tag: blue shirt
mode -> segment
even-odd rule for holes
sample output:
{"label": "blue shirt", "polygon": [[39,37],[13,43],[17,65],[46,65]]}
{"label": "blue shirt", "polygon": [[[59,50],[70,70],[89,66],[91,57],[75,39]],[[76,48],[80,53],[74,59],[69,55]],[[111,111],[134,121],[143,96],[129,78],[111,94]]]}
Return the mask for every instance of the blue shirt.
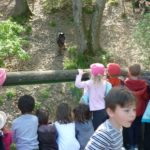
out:
{"label": "blue shirt", "polygon": [[22,115],[14,120],[12,124],[13,140],[15,144],[16,142],[16,146],[17,150],[29,150],[38,149],[37,131],[38,125],[38,121],[37,117],[31,114],[26,114]]}

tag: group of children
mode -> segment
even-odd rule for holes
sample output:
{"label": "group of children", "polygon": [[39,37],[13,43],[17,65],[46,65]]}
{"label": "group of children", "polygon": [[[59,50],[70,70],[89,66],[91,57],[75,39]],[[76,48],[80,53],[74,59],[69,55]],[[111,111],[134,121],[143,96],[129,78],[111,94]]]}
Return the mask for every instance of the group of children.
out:
{"label": "group of children", "polygon": [[[142,124],[141,119],[149,99],[149,90],[147,82],[139,77],[141,70],[140,65],[136,64],[130,66],[128,70],[128,77],[123,81],[117,77],[121,74],[121,70],[119,64],[112,63],[108,64],[106,70],[103,64],[95,63],[90,66],[90,79],[86,81],[82,81],[83,70],[79,69],[79,73],[76,77],[75,84],[76,87],[84,89],[84,93],[89,102],[85,104],[80,103],[72,110],[70,106],[66,103],[62,103],[57,106],[55,120],[53,123],[49,123],[49,113],[47,110],[43,109],[36,110],[35,116],[33,112],[35,105],[35,101],[33,97],[29,95],[21,96],[18,101],[18,107],[22,114],[12,122],[12,128],[11,132],[5,132],[6,131],[5,125],[7,116],[4,112],[0,113],[0,150],[10,150],[10,145],[12,141],[15,143],[17,150],[89,150],[123,150],[124,146],[128,150],[136,150],[140,149],[140,140]],[[150,128],[150,124],[146,124],[144,135],[144,150],[148,150],[150,145],[147,137],[150,137]],[[7,133],[7,141],[6,138],[5,133]]]}
{"label": "group of children", "polygon": [[[113,97],[111,93],[114,89],[111,90],[107,96],[108,91],[112,88],[108,83],[108,82],[114,87],[119,87],[124,89],[128,89],[134,97],[127,98],[125,95],[120,97],[125,103],[115,104],[124,109],[124,111],[130,113],[130,110],[132,110],[133,119],[129,120],[130,126],[127,126],[122,123],[121,126],[124,127],[123,129],[124,147],[128,150],[136,150],[141,149],[141,143],[142,139],[139,137],[143,137],[142,132],[144,132],[144,144],[142,142],[142,148],[144,146],[144,150],[148,150],[150,146],[148,139],[150,135],[149,131],[150,129],[150,124],[145,124],[145,131],[141,131],[144,126],[141,122],[142,117],[149,99],[150,95],[149,87],[146,81],[140,78],[141,68],[139,64],[134,64],[129,66],[128,71],[128,76],[124,81],[117,77],[121,74],[121,70],[119,64],[112,63],[108,64],[106,70],[103,64],[95,63],[90,66],[91,73],[90,74],[91,76],[89,80],[85,81],[81,81],[83,73],[83,71],[79,69],[79,73],[76,78],[75,85],[79,88],[84,88],[84,94],[88,95],[88,103],[90,110],[93,114],[93,120],[92,118],[95,134],[91,138],[90,143],[87,149],[105,149],[120,150],[117,146],[110,144],[117,142],[113,141],[114,137],[110,137],[108,138],[107,134],[110,134],[104,126],[109,122],[109,125],[105,126],[112,126],[116,128],[113,124],[115,122],[115,124],[119,121],[112,118],[110,112],[114,112],[117,111],[117,107],[112,109],[112,106],[107,105],[107,99],[109,97],[108,103],[109,102],[113,101]],[[123,116],[119,118],[119,115],[117,119],[122,119],[125,121],[125,117]],[[134,98],[135,103],[131,102],[127,103],[125,101],[133,101]],[[114,122],[108,121],[106,119],[113,120]],[[93,137],[96,144],[92,141]],[[104,79],[104,75],[108,77]],[[119,98],[119,93],[116,99]],[[104,136],[103,129],[106,135]],[[94,143],[96,146],[93,148]],[[109,94],[112,96],[110,98],[109,95]],[[127,94],[127,90],[125,93]],[[96,137],[94,136],[96,133]],[[109,112],[110,111],[107,110],[112,110]],[[114,116],[117,117],[117,115]]]}
{"label": "group of children", "polygon": [[8,138],[5,134],[4,130],[7,117],[4,112],[0,112],[0,126],[1,130],[0,141],[0,150],[10,150],[10,146],[12,142],[15,143],[17,150],[71,150],[69,149],[76,150],[83,150],[89,139],[94,132],[92,121],[92,115],[90,111],[88,106],[84,104],[80,104],[72,110],[70,106],[66,103],[62,103],[58,105],[56,112],[56,118],[54,123],[49,123],[49,113],[47,110],[43,109],[36,110],[34,115],[33,112],[35,105],[35,101],[33,97],[29,95],[24,95],[19,98],[18,103],[18,107],[21,111],[21,115],[17,118],[13,120],[11,132],[9,130],[9,143]]}

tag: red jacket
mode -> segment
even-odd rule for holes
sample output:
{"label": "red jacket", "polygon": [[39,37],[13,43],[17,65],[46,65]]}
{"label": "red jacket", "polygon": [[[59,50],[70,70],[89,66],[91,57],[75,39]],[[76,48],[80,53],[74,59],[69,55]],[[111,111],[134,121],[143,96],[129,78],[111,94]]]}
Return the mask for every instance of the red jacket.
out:
{"label": "red jacket", "polygon": [[148,89],[148,85],[145,80],[140,80],[142,79],[135,80],[128,78],[124,81],[126,87],[128,87],[133,93],[136,97],[137,102],[136,111],[137,116],[142,116],[144,112],[148,101],[150,97],[149,96]]}

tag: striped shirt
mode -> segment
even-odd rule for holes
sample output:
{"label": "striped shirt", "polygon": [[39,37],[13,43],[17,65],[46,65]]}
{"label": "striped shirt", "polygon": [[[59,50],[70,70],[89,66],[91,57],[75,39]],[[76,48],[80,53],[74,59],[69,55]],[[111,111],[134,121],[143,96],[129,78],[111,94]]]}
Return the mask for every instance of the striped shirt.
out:
{"label": "striped shirt", "polygon": [[87,145],[86,146],[85,150],[123,150],[123,146],[122,148],[123,142],[122,132],[120,129],[120,131],[113,127],[109,120],[107,120],[102,124],[101,124],[92,136],[89,141]]}

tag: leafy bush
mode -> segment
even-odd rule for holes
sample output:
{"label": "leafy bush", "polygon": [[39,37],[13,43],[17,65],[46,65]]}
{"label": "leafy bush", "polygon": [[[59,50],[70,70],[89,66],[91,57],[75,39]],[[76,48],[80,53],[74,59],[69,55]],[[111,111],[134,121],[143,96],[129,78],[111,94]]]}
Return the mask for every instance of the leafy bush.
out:
{"label": "leafy bush", "polygon": [[102,50],[98,51],[97,52],[97,56],[92,56],[89,54],[80,54],[78,51],[76,46],[73,46],[68,48],[69,57],[67,58],[65,58],[64,63],[64,69],[71,69],[84,68],[82,69],[87,68],[85,69],[89,68],[90,64],[97,62],[102,63],[105,65],[109,62],[108,61],[110,58],[109,54]]}
{"label": "leafy bush", "polygon": [[16,23],[9,20],[5,21],[1,21],[0,24],[0,56],[0,66],[4,66],[4,60],[9,59],[9,60],[13,57],[19,58],[21,60],[25,60],[29,58],[29,56],[26,51],[22,49],[23,43],[26,41],[22,38],[21,37],[21,33],[25,32],[25,29],[20,25]]}
{"label": "leafy bush", "polygon": [[57,12],[62,8],[71,8],[71,1],[69,0],[44,0],[43,2],[43,6],[46,13],[53,13]]}
{"label": "leafy bush", "polygon": [[7,101],[8,100],[12,100],[12,98],[16,96],[16,92],[15,89],[11,88],[13,89],[8,89],[6,92]]}
{"label": "leafy bush", "polygon": [[56,27],[56,22],[54,21],[50,21],[49,23],[50,27]]}

